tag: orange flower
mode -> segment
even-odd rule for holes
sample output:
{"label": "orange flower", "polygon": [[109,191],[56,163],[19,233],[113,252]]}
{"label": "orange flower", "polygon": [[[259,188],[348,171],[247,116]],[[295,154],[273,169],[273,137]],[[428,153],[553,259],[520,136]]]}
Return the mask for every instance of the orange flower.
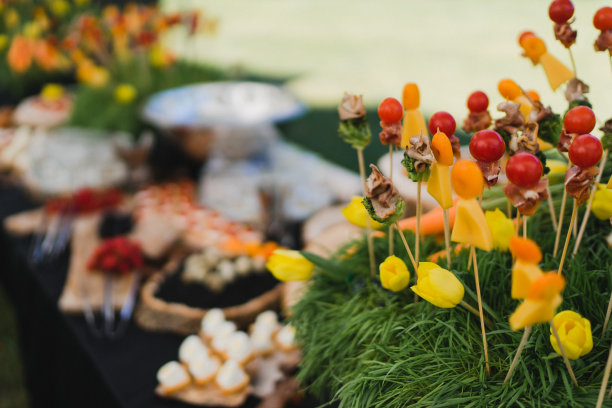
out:
{"label": "orange flower", "polygon": [[8,52],[7,57],[8,63],[11,70],[17,73],[22,73],[28,70],[31,65],[34,52],[35,45],[33,40],[21,35],[18,35],[14,37]]}
{"label": "orange flower", "polygon": [[56,46],[51,43],[50,41],[42,39],[36,43],[35,48],[35,52],[34,56],[37,64],[45,71],[50,71],[56,69],[60,69],[66,66],[67,62],[60,53]]}

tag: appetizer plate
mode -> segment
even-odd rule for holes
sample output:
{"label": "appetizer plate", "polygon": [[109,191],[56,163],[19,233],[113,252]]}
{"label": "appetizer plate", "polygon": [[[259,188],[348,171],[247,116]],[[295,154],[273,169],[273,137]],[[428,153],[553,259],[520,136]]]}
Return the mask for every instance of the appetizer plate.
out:
{"label": "appetizer plate", "polygon": [[184,127],[197,128],[220,127],[240,127],[285,121],[302,115],[305,111],[305,106],[301,103],[283,87],[263,83],[251,82],[214,82],[216,83],[197,84],[163,91],[152,96],[145,105],[143,115],[145,119],[161,128]]}

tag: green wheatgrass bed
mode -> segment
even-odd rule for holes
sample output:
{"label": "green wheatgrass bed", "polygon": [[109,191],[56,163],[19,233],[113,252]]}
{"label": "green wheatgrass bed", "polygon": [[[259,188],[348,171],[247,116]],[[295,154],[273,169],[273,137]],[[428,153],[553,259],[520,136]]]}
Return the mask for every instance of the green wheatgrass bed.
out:
{"label": "green wheatgrass bed", "polygon": [[[485,314],[493,320],[494,327],[486,328],[492,376],[486,374],[479,319],[462,308],[440,310],[422,299],[414,304],[414,295],[410,288],[396,294],[382,289],[378,277],[372,282],[368,266],[367,249],[364,239],[351,242],[327,260],[306,254],[317,265],[309,289],[294,309],[292,319],[297,329],[297,338],[304,354],[298,377],[314,394],[329,398],[344,408],[448,407],[586,407],[595,405],[612,336],[609,325],[605,337],[601,333],[612,284],[612,252],[604,241],[610,230],[610,222],[591,217],[580,250],[574,257],[568,256],[563,272],[567,280],[563,304],[558,310],[573,310],[591,320],[594,344],[592,352],[572,363],[580,387],[574,387],[562,360],[550,346],[548,325],[542,324],[535,327],[510,383],[502,384],[523,332],[510,331],[508,318],[519,302],[510,298],[512,260],[510,253],[477,251],[479,271]],[[554,237],[547,206],[544,202],[528,224],[529,236],[541,245],[544,256],[541,266],[544,271],[556,269],[559,261],[552,257]],[[452,259],[451,269],[465,286],[465,302],[477,305],[473,272],[467,272],[468,252],[464,251]],[[374,239],[377,262],[382,262],[388,253],[387,238]],[[423,255],[431,254],[443,247],[432,238],[427,238],[422,248]],[[395,254],[410,264],[400,239],[395,237]],[[505,201],[485,196],[485,203],[505,208]],[[561,191],[560,185],[554,187],[557,209]],[[565,215],[564,232],[567,227],[571,209],[570,204]],[[408,233],[408,243],[413,246],[414,236]],[[607,167],[604,178],[609,177],[612,166]],[[603,406],[612,406],[612,399],[607,399]],[[354,247],[356,251],[349,256],[347,250]]]}

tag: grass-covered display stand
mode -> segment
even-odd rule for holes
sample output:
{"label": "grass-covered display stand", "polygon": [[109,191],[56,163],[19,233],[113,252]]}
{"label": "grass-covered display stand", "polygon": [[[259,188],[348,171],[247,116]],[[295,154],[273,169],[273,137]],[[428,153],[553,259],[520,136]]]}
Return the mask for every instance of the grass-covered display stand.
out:
{"label": "grass-covered display stand", "polygon": [[[452,309],[437,308],[422,299],[415,303],[414,293],[408,288],[398,294],[383,289],[378,278],[372,279],[369,272],[367,247],[364,239],[349,243],[327,260],[306,254],[317,266],[305,295],[294,308],[292,319],[304,354],[298,378],[316,395],[329,397],[344,408],[447,407],[578,407],[595,406],[612,337],[611,329],[602,337],[602,328],[612,285],[612,251],[604,241],[610,230],[610,222],[591,218],[578,254],[568,259],[564,271],[567,282],[560,310],[574,310],[591,321],[594,346],[592,352],[571,363],[580,387],[573,385],[562,359],[551,347],[549,325],[536,325],[511,380],[507,385],[503,382],[522,335],[509,329],[508,318],[520,302],[510,298],[512,258],[510,252],[477,251],[484,313],[493,323],[486,328],[492,376],[487,376],[478,317],[459,307]],[[544,258],[540,266],[545,271],[557,269],[558,260],[552,257],[554,233],[546,206],[542,205],[528,223],[529,236],[541,246]],[[466,303],[477,305],[473,272],[467,272],[469,250],[452,257],[451,271],[464,283]],[[388,254],[388,243],[385,237],[375,239],[376,260],[380,263]],[[423,247],[424,255],[440,250],[442,245],[429,238]],[[409,263],[407,255],[398,237],[395,254]],[[612,406],[612,399],[607,399],[603,406]],[[410,267],[412,283],[417,279]],[[412,246],[414,237],[410,235],[408,243]]]}

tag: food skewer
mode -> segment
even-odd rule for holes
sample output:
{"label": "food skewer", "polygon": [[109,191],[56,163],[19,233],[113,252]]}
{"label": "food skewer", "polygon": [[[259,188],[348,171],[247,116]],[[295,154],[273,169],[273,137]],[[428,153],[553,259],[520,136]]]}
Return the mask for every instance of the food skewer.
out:
{"label": "food skewer", "polygon": [[603,7],[598,9],[593,18],[593,24],[596,29],[600,30],[600,34],[594,44],[595,51],[603,52],[608,51],[609,60],[611,69],[612,69],[612,7]]}
{"label": "food skewer", "polygon": [[612,347],[610,347],[607,362],[605,368],[601,386],[596,405],[596,408],[601,408],[602,406],[610,375],[610,372],[612,368]]}
{"label": "food skewer", "polygon": [[555,23],[554,28],[555,38],[561,42],[568,51],[574,75],[576,77],[576,66],[571,47],[576,41],[577,32],[570,27],[570,24],[575,20],[569,21],[574,14],[574,6],[570,0],[555,0],[550,5],[548,11],[550,19]]}

